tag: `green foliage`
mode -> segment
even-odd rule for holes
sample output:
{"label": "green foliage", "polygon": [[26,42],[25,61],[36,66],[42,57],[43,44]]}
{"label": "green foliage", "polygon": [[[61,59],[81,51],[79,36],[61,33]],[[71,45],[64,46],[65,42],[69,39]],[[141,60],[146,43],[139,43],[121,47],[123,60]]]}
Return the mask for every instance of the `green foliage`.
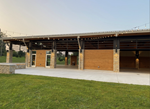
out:
{"label": "green foliage", "polygon": [[24,57],[25,56],[25,52],[21,51],[18,52],[18,57]]}
{"label": "green foliage", "polygon": [[15,51],[13,51],[13,57],[18,57],[18,53]]}
{"label": "green foliage", "polygon": [[25,57],[25,52],[21,51],[15,52],[17,51],[13,51],[13,56],[16,57],[21,57],[19,58],[24,57]]}
{"label": "green foliage", "polygon": [[[5,43],[0,40],[0,56],[6,56],[6,48]],[[2,34],[0,34],[0,39],[2,36]]]}
{"label": "green foliage", "polygon": [[59,51],[59,53],[57,53],[57,57],[59,61],[64,61],[65,59],[65,57],[62,52]]}
{"label": "green foliage", "polygon": [[149,109],[150,105],[150,98],[149,94],[150,88],[149,86],[133,85],[122,84],[112,83],[108,83],[92,81],[80,80],[71,79],[59,78],[50,77],[38,76],[24,75],[10,74],[12,75],[4,74],[0,74],[0,109],[87,109],[141,109]]}
{"label": "green foliage", "polygon": [[77,52],[73,52],[73,56],[78,56],[80,54]]}

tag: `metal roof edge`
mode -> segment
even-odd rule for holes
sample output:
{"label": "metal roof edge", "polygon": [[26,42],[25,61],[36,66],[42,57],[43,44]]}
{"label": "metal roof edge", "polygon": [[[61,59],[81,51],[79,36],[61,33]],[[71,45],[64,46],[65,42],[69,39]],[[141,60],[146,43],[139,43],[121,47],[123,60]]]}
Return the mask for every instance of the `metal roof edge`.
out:
{"label": "metal roof edge", "polygon": [[120,34],[125,33],[123,34],[134,33],[145,33],[150,32],[150,29],[141,29],[139,30],[130,30],[116,31],[111,31],[99,32],[95,32],[83,33],[79,33],[65,34],[61,34],[47,35],[40,35],[26,36],[21,36],[7,37],[0,38],[0,40],[11,39],[22,39],[25,38],[23,39],[34,38],[41,38],[50,37],[48,38],[53,37],[51,38],[58,37],[70,37],[79,36],[83,36],[98,35],[103,35],[116,34]]}

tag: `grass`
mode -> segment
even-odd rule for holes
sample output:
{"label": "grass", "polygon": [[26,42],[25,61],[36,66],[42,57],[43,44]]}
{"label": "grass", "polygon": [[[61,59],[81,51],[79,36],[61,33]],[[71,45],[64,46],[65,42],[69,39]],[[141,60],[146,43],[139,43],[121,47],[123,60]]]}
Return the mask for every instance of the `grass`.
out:
{"label": "grass", "polygon": [[[25,57],[24,57],[18,58],[20,57],[16,58],[18,57],[13,57],[12,60],[13,63],[25,63]],[[6,61],[6,56],[0,56],[0,63],[5,63]],[[57,58],[57,64],[63,64],[64,66],[65,62],[66,61],[59,61]],[[70,59],[68,59],[69,64],[70,63]]]}
{"label": "grass", "polygon": [[[25,63],[25,57],[21,57],[20,59],[20,57],[16,58],[18,57],[13,57],[12,60],[13,63]],[[6,61],[6,56],[0,56],[0,63],[5,63]]]}
{"label": "grass", "polygon": [[111,83],[97,82],[93,81],[77,80],[61,78],[47,77],[40,76],[22,75],[13,74],[9,75],[4,74],[0,74],[0,109],[84,109],[88,108],[89,109],[149,109],[150,107],[150,87],[148,86],[132,85],[123,84]]}
{"label": "grass", "polygon": [[[16,58],[18,57],[13,57],[12,59],[12,63],[25,63],[25,57],[24,57],[18,58],[20,57]],[[6,61],[6,56],[0,56],[0,63],[5,63]],[[60,61],[59,62],[58,57],[56,63],[61,65],[65,65],[65,61],[63,60],[64,61]],[[68,62],[70,65],[70,59],[69,57]]]}

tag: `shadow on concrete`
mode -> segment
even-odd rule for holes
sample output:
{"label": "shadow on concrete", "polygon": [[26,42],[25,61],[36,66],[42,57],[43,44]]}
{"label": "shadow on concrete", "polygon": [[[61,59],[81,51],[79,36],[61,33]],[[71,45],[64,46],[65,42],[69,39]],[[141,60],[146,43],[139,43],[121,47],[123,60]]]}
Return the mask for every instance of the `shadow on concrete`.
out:
{"label": "shadow on concrete", "polygon": [[66,69],[78,69],[78,66],[68,65],[56,65],[56,68],[60,68],[63,69],[61,68]]}
{"label": "shadow on concrete", "polygon": [[120,69],[120,73],[124,73],[122,72],[127,73],[143,73],[150,74],[150,69],[146,68],[148,69],[144,68],[137,69],[131,68],[123,68],[125,69]]}

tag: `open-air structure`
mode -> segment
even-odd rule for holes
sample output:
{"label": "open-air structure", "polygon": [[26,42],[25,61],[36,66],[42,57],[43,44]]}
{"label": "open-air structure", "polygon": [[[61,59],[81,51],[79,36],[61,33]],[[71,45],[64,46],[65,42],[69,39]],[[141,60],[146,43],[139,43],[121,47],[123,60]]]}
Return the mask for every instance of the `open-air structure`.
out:
{"label": "open-air structure", "polygon": [[78,52],[78,57],[72,57],[71,65],[77,65],[79,70],[87,69],[106,70],[110,70],[115,72],[119,72],[121,68],[134,68],[138,69],[143,68],[149,68],[150,70],[150,29],[146,29],[142,30],[135,30],[121,31],[99,32],[88,33],[70,34],[43,35],[12,37],[8,37],[0,38],[0,40],[4,41],[5,43],[9,43],[9,49],[7,52],[7,57],[6,62],[11,64],[12,60],[12,48],[13,44],[18,45],[25,46],[27,47],[26,60],[26,66],[29,67],[39,67],[56,68],[56,60],[57,54],[56,56],[57,51],[65,51],[65,65],[68,65],[68,52]]}

